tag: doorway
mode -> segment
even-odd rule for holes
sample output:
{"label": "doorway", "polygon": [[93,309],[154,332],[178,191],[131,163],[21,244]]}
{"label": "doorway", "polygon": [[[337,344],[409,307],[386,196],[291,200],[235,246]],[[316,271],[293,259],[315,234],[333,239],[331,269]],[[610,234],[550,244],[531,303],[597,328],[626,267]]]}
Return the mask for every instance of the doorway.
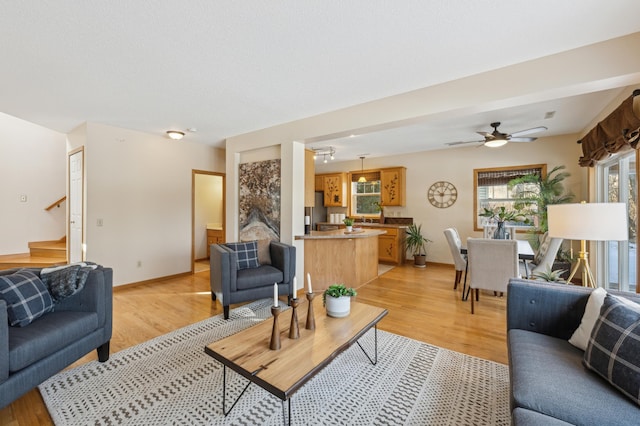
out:
{"label": "doorway", "polygon": [[218,237],[213,241],[211,235],[221,235],[223,240],[225,233],[225,174],[221,173],[198,170],[192,170],[192,241],[191,272],[194,273],[208,270],[209,246],[212,242],[220,241]]}

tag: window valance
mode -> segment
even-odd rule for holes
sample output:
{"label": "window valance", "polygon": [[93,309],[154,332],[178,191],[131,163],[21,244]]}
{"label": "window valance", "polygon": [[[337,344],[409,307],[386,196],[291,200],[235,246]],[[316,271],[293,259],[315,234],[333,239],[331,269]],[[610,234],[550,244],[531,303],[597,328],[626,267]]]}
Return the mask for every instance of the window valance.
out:
{"label": "window valance", "polygon": [[520,169],[497,170],[487,171],[479,171],[477,174],[477,185],[481,186],[504,185],[516,178],[531,174],[542,175],[542,168],[524,168]]}
{"label": "window valance", "polygon": [[362,172],[351,172],[351,178],[352,182],[357,182],[360,177],[363,176],[365,177],[367,182],[376,181],[376,180],[380,180],[380,172],[378,171],[366,171]]}
{"label": "window valance", "polygon": [[581,167],[593,167],[597,161],[607,158],[611,154],[621,151],[637,147],[640,137],[640,117],[634,111],[634,98],[640,94],[640,89],[634,91],[632,95],[628,98],[608,116],[600,122],[581,139],[577,142],[582,145],[583,156],[578,160]]}

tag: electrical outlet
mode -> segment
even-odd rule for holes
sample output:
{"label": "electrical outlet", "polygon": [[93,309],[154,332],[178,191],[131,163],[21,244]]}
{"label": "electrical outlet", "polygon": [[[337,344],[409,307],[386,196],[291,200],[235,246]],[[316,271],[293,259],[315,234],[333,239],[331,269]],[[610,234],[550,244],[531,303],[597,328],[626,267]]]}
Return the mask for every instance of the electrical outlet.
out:
{"label": "electrical outlet", "polygon": [[98,227],[102,227],[103,225],[103,220],[102,218],[98,218],[97,221],[97,225]]}

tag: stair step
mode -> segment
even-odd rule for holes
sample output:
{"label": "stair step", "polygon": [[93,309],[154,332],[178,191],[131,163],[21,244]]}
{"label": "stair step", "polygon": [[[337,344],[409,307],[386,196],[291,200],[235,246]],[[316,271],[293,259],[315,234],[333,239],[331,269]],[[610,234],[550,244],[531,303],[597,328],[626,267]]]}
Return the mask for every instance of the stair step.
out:
{"label": "stair step", "polygon": [[58,258],[33,256],[28,253],[21,253],[23,254],[0,255],[0,270],[12,269],[12,268],[45,267],[56,266],[66,264],[66,258],[62,259]]}
{"label": "stair step", "polygon": [[59,240],[61,241],[52,241],[30,242],[28,245],[30,250],[31,256],[41,258],[45,258],[66,259],[66,242]]}

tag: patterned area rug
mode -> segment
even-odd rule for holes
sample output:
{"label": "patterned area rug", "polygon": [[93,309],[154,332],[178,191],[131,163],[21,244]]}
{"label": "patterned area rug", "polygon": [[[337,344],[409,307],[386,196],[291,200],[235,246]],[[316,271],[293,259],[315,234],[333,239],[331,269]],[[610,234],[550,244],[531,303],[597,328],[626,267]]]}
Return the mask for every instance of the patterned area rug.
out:
{"label": "patterned area rug", "polygon": [[[222,365],[203,352],[206,344],[246,328],[270,316],[270,300],[266,299],[232,310],[231,320],[225,321],[220,315],[175,331],[114,354],[107,363],[91,362],[54,376],[39,387],[55,425],[282,425],[283,405],[280,400],[255,385],[250,386],[227,418],[222,413]],[[508,368],[504,365],[454,352],[378,330],[378,365],[372,365],[356,344],[344,352],[292,397],[292,425],[509,425]],[[229,396],[239,395],[247,381],[231,371],[227,376]],[[373,331],[369,331],[360,341],[366,349],[373,350]]]}

